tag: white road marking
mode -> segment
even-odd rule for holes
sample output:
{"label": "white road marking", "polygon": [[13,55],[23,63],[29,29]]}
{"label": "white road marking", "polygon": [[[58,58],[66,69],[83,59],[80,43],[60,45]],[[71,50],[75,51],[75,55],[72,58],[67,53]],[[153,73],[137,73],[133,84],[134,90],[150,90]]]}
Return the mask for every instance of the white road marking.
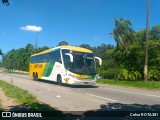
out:
{"label": "white road marking", "polygon": [[87,93],[86,92],[87,95],[99,98],[111,101],[116,102],[117,102],[117,100],[111,99],[104,97],[99,96]]}
{"label": "white road marking", "polygon": [[58,95],[55,97],[59,98],[62,96]]}
{"label": "white road marking", "polygon": [[158,97],[160,97],[160,96],[155,95],[145,94],[147,96]]}

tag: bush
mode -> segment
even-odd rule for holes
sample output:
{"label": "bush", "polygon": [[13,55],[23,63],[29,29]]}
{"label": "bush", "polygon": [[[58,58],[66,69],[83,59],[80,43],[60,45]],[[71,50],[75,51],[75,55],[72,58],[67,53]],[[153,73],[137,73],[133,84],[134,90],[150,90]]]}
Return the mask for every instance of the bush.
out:
{"label": "bush", "polygon": [[130,72],[125,69],[122,69],[118,71],[117,79],[122,80],[140,80],[142,77],[142,75],[137,71]]}
{"label": "bush", "polygon": [[151,69],[150,71],[149,69],[148,76],[148,80],[155,81],[160,81],[160,71],[155,69]]}
{"label": "bush", "polygon": [[115,79],[114,78],[114,73],[115,69],[113,68],[109,68],[111,69],[103,70],[98,70],[98,72],[102,77],[103,78]]}
{"label": "bush", "polygon": [[114,79],[115,77],[115,71],[117,71],[117,79],[120,80],[141,80],[142,79],[142,75],[137,71],[129,72],[125,69],[124,68],[120,68],[116,70],[115,68],[109,68],[111,69],[103,70],[99,70],[98,72],[104,79],[108,78],[109,79]]}

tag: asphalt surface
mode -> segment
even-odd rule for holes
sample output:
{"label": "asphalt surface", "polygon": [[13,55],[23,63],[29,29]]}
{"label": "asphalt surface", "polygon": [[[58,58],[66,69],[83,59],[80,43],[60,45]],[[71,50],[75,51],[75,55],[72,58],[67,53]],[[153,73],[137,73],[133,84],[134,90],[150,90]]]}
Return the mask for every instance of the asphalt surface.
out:
{"label": "asphalt surface", "polygon": [[46,103],[53,107],[55,107],[63,111],[160,111],[160,92],[158,91],[145,90],[133,88],[119,87],[120,86],[104,85],[98,84],[95,86],[68,86],[66,85],[60,86],[53,82],[42,80],[38,81],[34,81],[33,79],[26,75],[20,75],[4,73],[0,73],[0,80],[3,80],[13,84],[21,88],[26,90],[37,98],[38,100]]}

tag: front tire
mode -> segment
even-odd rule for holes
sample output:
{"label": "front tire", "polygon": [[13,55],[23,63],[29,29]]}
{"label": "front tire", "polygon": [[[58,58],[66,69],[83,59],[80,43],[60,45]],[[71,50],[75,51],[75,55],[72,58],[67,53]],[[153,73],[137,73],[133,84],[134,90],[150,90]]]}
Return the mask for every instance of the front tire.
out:
{"label": "front tire", "polygon": [[62,85],[62,79],[61,75],[58,75],[57,78],[57,83],[58,85]]}

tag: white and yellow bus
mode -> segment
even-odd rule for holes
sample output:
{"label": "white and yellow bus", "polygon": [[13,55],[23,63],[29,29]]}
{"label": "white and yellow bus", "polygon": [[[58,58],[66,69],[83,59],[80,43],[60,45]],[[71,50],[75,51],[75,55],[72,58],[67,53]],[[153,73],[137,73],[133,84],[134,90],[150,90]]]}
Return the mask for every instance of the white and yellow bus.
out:
{"label": "white and yellow bus", "polygon": [[34,78],[36,80],[41,79],[55,81],[59,84],[65,83],[67,84],[86,85],[94,85],[96,82],[96,64],[95,59],[97,59],[98,60],[100,65],[102,64],[102,60],[98,57],[96,57],[94,56],[92,51],[84,48],[72,46],[58,46],[60,47],[56,47],[30,56],[30,63],[29,68],[30,66],[29,72],[30,76]]}

